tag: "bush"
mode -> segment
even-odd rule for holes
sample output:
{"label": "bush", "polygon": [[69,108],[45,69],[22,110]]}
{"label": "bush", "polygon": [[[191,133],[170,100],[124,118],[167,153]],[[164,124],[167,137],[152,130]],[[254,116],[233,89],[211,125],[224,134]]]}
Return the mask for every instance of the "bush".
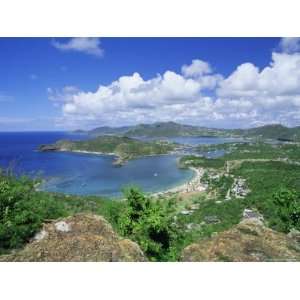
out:
{"label": "bush", "polygon": [[282,188],[272,196],[271,203],[274,205],[276,213],[279,219],[274,225],[280,230],[285,232],[289,232],[293,228],[300,230],[300,195],[296,191],[287,189],[286,188]]}
{"label": "bush", "polygon": [[173,223],[174,211],[174,205],[172,201],[165,199],[165,201],[155,201],[144,195],[142,192],[135,188],[130,188],[125,191],[125,195],[127,199],[127,204],[119,219],[119,231],[125,236],[136,241],[141,247],[144,252],[150,259],[159,261],[164,260],[168,260],[169,256],[174,256],[173,244],[178,237],[178,234]]}
{"label": "bush", "polygon": [[6,251],[13,248],[17,248],[21,246],[32,237],[41,226],[42,222],[46,219],[56,218],[64,214],[63,208],[62,204],[49,196],[46,197],[45,194],[36,192],[34,187],[35,182],[23,177],[17,179],[11,176],[6,176],[0,175],[0,252]]}

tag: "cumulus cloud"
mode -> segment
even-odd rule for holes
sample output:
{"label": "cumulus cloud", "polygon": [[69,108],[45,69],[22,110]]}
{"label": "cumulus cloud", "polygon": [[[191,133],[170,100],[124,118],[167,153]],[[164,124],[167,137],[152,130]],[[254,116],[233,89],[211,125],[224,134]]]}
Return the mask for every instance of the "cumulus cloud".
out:
{"label": "cumulus cloud", "polygon": [[209,64],[209,63],[206,62],[198,59],[196,59],[192,61],[192,64],[188,65],[183,65],[181,69],[182,70],[182,74],[187,77],[196,77],[201,76],[204,74],[208,74],[212,72],[212,70]]}
{"label": "cumulus cloud", "polygon": [[94,91],[83,91],[75,87],[66,87],[62,90],[48,89],[49,97],[55,104],[61,106],[62,116],[59,122],[69,127],[91,127],[99,125],[111,125],[116,126],[128,124],[145,123],[160,121],[174,121],[205,126],[222,127],[249,127],[272,123],[280,123],[292,126],[300,125],[300,53],[273,52],[270,63],[265,67],[261,69],[250,62],[246,62],[240,65],[226,78],[214,72],[208,63],[200,60],[193,60],[191,64],[182,66],[181,74],[170,70],[146,80],[137,72],[127,76],[123,76],[107,85],[101,85]]}
{"label": "cumulus cloud", "polygon": [[62,51],[75,51],[84,53],[98,57],[104,56],[103,55],[104,51],[101,47],[101,42],[99,38],[93,38],[89,37],[87,38],[72,38],[65,42],[63,42],[56,40],[52,40],[52,45],[56,48]]}
{"label": "cumulus cloud", "polygon": [[245,63],[237,67],[235,71],[227,78],[221,82],[216,92],[219,99],[216,101],[229,109],[235,110],[237,114],[246,106],[249,113],[255,113],[253,122],[273,123],[278,122],[288,125],[299,125],[300,121],[299,117],[299,113],[295,113],[291,114],[291,112],[299,112],[300,108],[300,53],[294,53],[290,54],[286,53],[279,53],[273,52],[272,59],[269,65],[261,70],[251,63]]}
{"label": "cumulus cloud", "polygon": [[202,78],[186,78],[183,74],[179,74],[172,71],[166,71],[165,73],[146,80],[137,72],[127,76],[122,76],[117,80],[106,86],[100,85],[96,91],[92,92],[79,91],[76,87],[66,87],[60,91],[49,88],[48,91],[49,98],[56,103],[61,103],[62,106],[63,118],[69,122],[88,121],[98,120],[103,123],[107,124],[116,125],[123,123],[152,122],[158,120],[172,120],[175,115],[178,119],[183,120],[187,116],[191,114],[201,116],[203,111],[206,116],[211,102],[209,97],[202,96],[202,90],[212,89],[220,77],[217,73],[206,78],[205,74]]}
{"label": "cumulus cloud", "polygon": [[293,95],[298,95],[300,92],[300,54],[298,53],[291,54],[281,53],[273,53],[271,64],[260,71],[257,67],[250,63],[246,63],[241,65],[227,78],[221,82],[220,87],[217,92],[219,96],[242,97],[246,96],[251,97],[275,97]]}
{"label": "cumulus cloud", "polygon": [[284,37],[286,38],[282,38],[279,45],[282,51],[288,53],[292,53],[300,51],[300,38],[298,37]]}

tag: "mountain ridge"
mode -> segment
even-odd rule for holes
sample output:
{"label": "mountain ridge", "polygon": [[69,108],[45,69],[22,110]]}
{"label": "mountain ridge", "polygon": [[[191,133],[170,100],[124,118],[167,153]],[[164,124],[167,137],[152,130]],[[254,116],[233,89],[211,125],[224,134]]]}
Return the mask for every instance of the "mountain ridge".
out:
{"label": "mountain ridge", "polygon": [[77,130],[73,132],[85,133],[94,137],[104,135],[121,135],[131,137],[211,137],[235,137],[256,138],[273,139],[285,141],[300,141],[300,126],[292,127],[287,127],[281,124],[271,124],[255,127],[244,129],[224,129],[182,124],[170,121],[171,122],[157,122],[150,124],[140,124],[129,126],[114,127],[104,126],[85,131],[81,130]]}

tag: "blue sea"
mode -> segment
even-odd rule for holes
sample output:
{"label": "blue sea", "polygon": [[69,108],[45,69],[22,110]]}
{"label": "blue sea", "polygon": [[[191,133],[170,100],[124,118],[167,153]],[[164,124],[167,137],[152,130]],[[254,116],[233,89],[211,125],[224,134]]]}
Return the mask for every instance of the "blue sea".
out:
{"label": "blue sea", "polygon": [[[179,169],[176,164],[177,156],[173,155],[165,155],[148,157],[132,160],[122,167],[114,167],[112,164],[114,158],[112,156],[62,152],[37,152],[38,145],[52,143],[60,139],[82,140],[87,138],[87,136],[62,132],[40,132],[10,133],[6,133],[0,133],[0,168],[11,168],[18,175],[22,174],[43,179],[45,183],[41,186],[44,190],[69,194],[82,195],[100,195],[112,197],[117,197],[121,195],[121,189],[129,185],[135,185],[140,187],[146,192],[156,192],[164,190],[185,182],[189,180],[193,177],[193,171]],[[198,138],[198,144],[207,143],[209,138]],[[219,140],[214,139],[211,143],[224,142],[224,139]],[[194,145],[197,142],[193,140]]]}

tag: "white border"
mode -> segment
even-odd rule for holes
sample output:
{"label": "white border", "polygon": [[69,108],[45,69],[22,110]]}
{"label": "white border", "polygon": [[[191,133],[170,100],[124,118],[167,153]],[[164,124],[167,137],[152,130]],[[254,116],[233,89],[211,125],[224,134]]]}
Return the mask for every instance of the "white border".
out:
{"label": "white border", "polygon": [[[299,294],[299,263],[140,263],[66,263],[55,264],[51,263],[0,263],[0,271],[1,299],[52,299],[89,299],[149,299],[153,300],[166,299],[273,299],[296,299]],[[195,0],[104,0],[67,1],[59,0],[1,0],[0,5],[0,36],[6,37],[19,36],[139,36],[293,36],[300,36],[299,17],[299,1],[293,0],[276,1],[260,0],[211,0],[207,1]]]}
{"label": "white border", "polygon": [[241,299],[245,300],[262,299],[296,299],[299,292],[299,263],[168,263],[28,263],[0,263],[1,299],[45,300],[64,299],[128,299],[132,300],[189,299]]}
{"label": "white border", "polygon": [[275,0],[271,1],[255,0],[169,0],[86,0],[82,1],[74,0],[28,0],[24,1],[18,0],[1,0],[0,5],[0,36],[112,36],[116,37],[121,36],[221,36],[299,36],[299,1],[293,0]]}

